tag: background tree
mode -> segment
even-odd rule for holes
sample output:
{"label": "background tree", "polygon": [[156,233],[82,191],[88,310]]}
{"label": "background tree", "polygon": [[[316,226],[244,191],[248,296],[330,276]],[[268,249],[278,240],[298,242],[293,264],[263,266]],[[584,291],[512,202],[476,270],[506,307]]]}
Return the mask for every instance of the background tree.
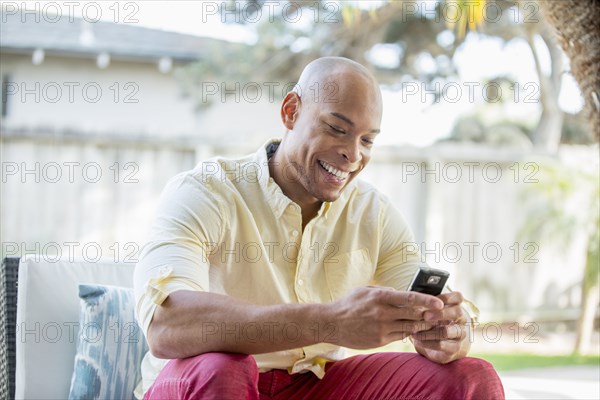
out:
{"label": "background tree", "polygon": [[586,106],[586,114],[590,129],[597,141],[600,140],[600,12],[600,2],[596,0],[563,0],[559,1],[545,0],[539,0],[547,20],[557,34],[561,47],[569,58],[572,72],[580,87],[584,97]]}
{"label": "background tree", "polygon": [[576,327],[576,339],[573,352],[581,355],[588,351],[594,328],[595,314],[599,299],[600,279],[600,186],[597,174],[592,171],[582,172],[567,167],[555,161],[548,161],[540,164],[539,178],[537,183],[528,186],[522,195],[523,203],[528,210],[528,217],[523,226],[520,234],[523,239],[544,243],[558,249],[570,246],[575,242],[574,233],[582,233],[585,244],[584,248],[586,261],[582,278],[580,310]]}
{"label": "background tree", "polygon": [[[456,82],[459,78],[452,59],[458,48],[463,44],[465,32],[476,27],[481,35],[500,38],[506,43],[519,38],[525,40],[530,46],[538,75],[540,114],[537,125],[528,133],[537,149],[552,153],[557,150],[563,128],[564,114],[557,103],[564,67],[562,61],[563,56],[541,15],[539,6],[535,2],[495,0],[441,0],[434,4],[400,0],[380,2],[369,8],[360,8],[366,3],[319,1],[295,1],[280,3],[286,11],[272,13],[273,19],[262,18],[256,24],[253,13],[266,12],[265,0],[249,0],[239,7],[240,2],[231,1],[222,3],[222,9],[231,22],[244,24],[258,35],[258,41],[254,46],[238,45],[227,49],[223,55],[190,67],[185,74],[188,83],[199,82],[208,78],[227,82],[241,79],[273,81],[284,83],[293,82],[307,63],[320,56],[342,56],[351,58],[369,67],[382,84],[397,87],[406,81],[414,80],[430,86],[428,90],[436,88],[431,83]],[[550,74],[545,75],[540,54],[543,50],[551,56]],[[374,54],[385,51],[389,62],[384,65],[379,64]],[[434,70],[424,71],[420,66],[424,58],[434,65]],[[514,77],[495,77],[490,80],[510,80],[514,86],[519,84]],[[293,20],[299,14],[305,16],[300,21]],[[238,15],[231,15],[237,4]],[[237,59],[234,64],[226,60]]]}

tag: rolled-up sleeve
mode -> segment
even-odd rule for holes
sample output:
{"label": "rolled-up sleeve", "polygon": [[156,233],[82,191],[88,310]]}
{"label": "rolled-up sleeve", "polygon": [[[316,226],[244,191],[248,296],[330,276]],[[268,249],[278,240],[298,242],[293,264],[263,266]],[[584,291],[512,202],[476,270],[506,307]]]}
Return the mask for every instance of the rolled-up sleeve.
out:
{"label": "rolled-up sleeve", "polygon": [[415,242],[413,234],[401,213],[387,200],[381,208],[379,223],[380,245],[379,254],[375,276],[375,283],[382,286],[392,287],[398,290],[406,290],[416,270],[422,262],[419,248]]}
{"label": "rolled-up sleeve", "polygon": [[134,274],[134,288],[136,303],[136,316],[144,334],[146,334],[156,308],[172,293],[179,290],[209,291],[209,261],[210,249],[221,240],[224,224],[224,214],[221,203],[217,198],[210,181],[204,182],[191,171],[179,175],[170,180],[161,195],[156,214],[147,242],[143,247]]}

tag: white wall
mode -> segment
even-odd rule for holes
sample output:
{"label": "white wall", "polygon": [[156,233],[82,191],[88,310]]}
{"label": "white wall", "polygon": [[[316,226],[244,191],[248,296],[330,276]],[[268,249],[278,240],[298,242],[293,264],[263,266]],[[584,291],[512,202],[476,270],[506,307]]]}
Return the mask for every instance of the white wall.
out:
{"label": "white wall", "polygon": [[[9,81],[18,85],[18,93],[9,96],[9,109],[5,122],[7,127],[30,129],[42,127],[60,131],[66,129],[81,132],[123,132],[144,133],[156,135],[193,134],[197,132],[197,121],[194,115],[192,102],[182,98],[172,74],[161,74],[153,63],[112,61],[106,69],[99,69],[93,59],[46,56],[42,64],[33,66],[30,56],[2,54],[2,72],[9,75]],[[61,88],[61,94],[57,95],[57,87]],[[25,94],[24,89],[35,93]],[[70,97],[70,84],[73,93]]]}
{"label": "white wall", "polygon": [[156,64],[150,63],[113,60],[107,68],[99,69],[93,59],[47,56],[41,65],[32,65],[30,55],[2,54],[2,75],[8,75],[9,79],[8,114],[3,122],[6,128],[30,131],[41,128],[46,130],[141,135],[169,137],[180,136],[221,143],[229,141],[239,142],[239,134],[252,145],[282,133],[278,100],[271,102],[266,94],[257,100],[241,94],[236,103],[234,95],[224,102],[216,95],[210,107],[198,108],[197,100],[184,96],[182,88],[172,72],[165,74],[159,72]]}

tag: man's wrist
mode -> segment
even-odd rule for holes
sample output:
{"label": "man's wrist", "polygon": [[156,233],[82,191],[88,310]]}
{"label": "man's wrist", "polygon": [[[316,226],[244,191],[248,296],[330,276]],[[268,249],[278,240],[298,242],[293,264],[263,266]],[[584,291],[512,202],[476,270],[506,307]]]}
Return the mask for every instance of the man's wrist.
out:
{"label": "man's wrist", "polygon": [[339,327],[334,316],[335,314],[335,309],[331,303],[327,303],[323,304],[313,304],[309,312],[309,330],[313,335],[314,343],[324,343],[337,344],[339,340]]}

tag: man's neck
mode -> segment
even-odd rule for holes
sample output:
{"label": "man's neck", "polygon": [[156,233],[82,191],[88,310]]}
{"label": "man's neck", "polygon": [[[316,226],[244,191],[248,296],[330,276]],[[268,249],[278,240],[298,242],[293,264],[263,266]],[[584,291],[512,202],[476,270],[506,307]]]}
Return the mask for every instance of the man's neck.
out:
{"label": "man's neck", "polygon": [[317,214],[322,204],[319,200],[307,194],[295,173],[292,168],[286,168],[288,164],[282,151],[276,151],[269,160],[269,171],[270,175],[279,186],[284,194],[293,201],[300,206],[302,215],[302,228],[304,228]]}

